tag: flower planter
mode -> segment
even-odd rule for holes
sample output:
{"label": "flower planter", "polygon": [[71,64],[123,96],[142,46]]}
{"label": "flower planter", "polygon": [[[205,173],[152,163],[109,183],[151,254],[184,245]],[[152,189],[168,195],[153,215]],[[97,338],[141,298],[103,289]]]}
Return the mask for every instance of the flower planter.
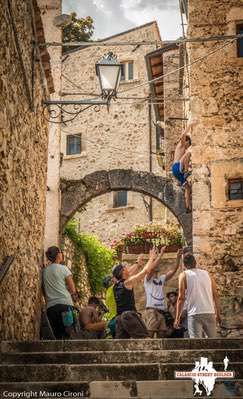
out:
{"label": "flower planter", "polygon": [[[126,245],[125,250],[124,252],[128,254],[148,254],[151,249],[152,249],[154,244],[149,242],[146,242],[143,244]],[[172,245],[168,245],[165,251],[166,253],[173,252],[177,252],[180,247],[181,249],[181,246],[177,244],[170,244]],[[157,247],[159,251],[163,245],[160,245]]]}
{"label": "flower planter", "polygon": [[[120,252],[130,254],[148,254],[151,249],[155,246],[160,250],[162,245],[167,245],[162,243],[168,243],[167,247],[165,252],[177,252],[178,249],[182,247],[184,241],[182,233],[179,229],[178,226],[170,225],[165,226],[161,225],[153,225],[149,224],[148,226],[138,226],[131,232],[123,235],[120,240],[114,240],[112,244],[112,248],[118,251],[118,257],[120,257]],[[174,243],[170,245],[169,243]]]}
{"label": "flower planter", "polygon": [[145,251],[144,253],[145,249],[145,245],[143,244],[132,244],[134,245],[130,244],[132,245],[127,245],[125,246],[125,250],[124,252],[128,254],[137,254],[146,253]]}

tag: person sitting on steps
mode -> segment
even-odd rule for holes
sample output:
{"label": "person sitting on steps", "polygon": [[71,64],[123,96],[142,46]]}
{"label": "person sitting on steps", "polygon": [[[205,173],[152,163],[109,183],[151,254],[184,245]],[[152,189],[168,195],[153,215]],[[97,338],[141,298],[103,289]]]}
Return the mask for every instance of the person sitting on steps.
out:
{"label": "person sitting on steps", "polygon": [[192,131],[193,127],[198,123],[197,120],[192,120],[188,125],[184,132],[183,132],[177,145],[175,151],[174,157],[174,161],[172,167],[172,171],[173,175],[178,181],[180,185],[184,188],[185,192],[185,203],[187,212],[191,212],[191,186],[187,179],[189,175],[189,166],[191,158],[191,138],[188,133]]}
{"label": "person sitting on steps", "polygon": [[[139,258],[138,264],[133,265],[131,271],[127,266],[120,264],[114,266],[112,272],[117,281],[114,286],[114,293],[117,307],[116,328],[116,339],[137,338],[147,338],[149,335],[145,324],[137,312],[135,302],[134,293],[133,289],[139,282],[157,266],[158,262],[158,257],[155,249],[150,251],[148,263],[142,268],[143,263],[141,258]],[[141,266],[142,270],[138,271]]]}
{"label": "person sitting on steps", "polygon": [[90,339],[97,339],[104,338],[105,336],[106,325],[106,321],[102,320],[98,312],[100,305],[100,300],[96,297],[90,297],[87,306],[81,309],[80,314],[80,323],[83,328],[85,331],[85,338]]}

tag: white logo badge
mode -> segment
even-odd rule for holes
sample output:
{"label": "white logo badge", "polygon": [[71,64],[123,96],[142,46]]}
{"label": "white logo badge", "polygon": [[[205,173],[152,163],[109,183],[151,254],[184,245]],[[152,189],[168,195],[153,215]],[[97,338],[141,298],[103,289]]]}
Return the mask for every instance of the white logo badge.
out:
{"label": "white logo badge", "polygon": [[186,379],[191,378],[194,383],[194,395],[195,397],[198,393],[200,397],[204,392],[200,389],[200,385],[203,386],[206,391],[207,396],[210,396],[214,388],[216,379],[218,378],[229,379],[234,378],[235,374],[234,371],[227,371],[229,363],[228,357],[226,356],[223,361],[224,365],[224,371],[217,372],[214,368],[212,361],[208,362],[208,359],[204,357],[201,357],[200,362],[196,360],[194,369],[190,372],[185,371],[175,371],[175,378],[182,379]]}

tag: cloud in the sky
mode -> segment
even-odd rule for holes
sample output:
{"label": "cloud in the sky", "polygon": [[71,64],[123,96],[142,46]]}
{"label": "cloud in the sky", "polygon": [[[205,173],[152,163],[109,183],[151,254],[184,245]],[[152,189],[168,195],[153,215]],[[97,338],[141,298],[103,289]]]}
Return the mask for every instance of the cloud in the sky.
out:
{"label": "cloud in the sky", "polygon": [[122,0],[122,7],[128,8],[132,8],[133,7],[138,9],[143,9],[145,8],[161,10],[173,9],[178,10],[178,0],[152,0],[150,1],[146,0]]}
{"label": "cloud in the sky", "polygon": [[161,33],[162,39],[175,39],[181,35],[179,8],[178,4],[180,0],[63,0],[63,12],[68,13],[75,10],[79,17],[91,16],[94,20],[95,30],[95,38],[102,38],[113,35],[142,24],[149,22],[153,20],[157,20]]}

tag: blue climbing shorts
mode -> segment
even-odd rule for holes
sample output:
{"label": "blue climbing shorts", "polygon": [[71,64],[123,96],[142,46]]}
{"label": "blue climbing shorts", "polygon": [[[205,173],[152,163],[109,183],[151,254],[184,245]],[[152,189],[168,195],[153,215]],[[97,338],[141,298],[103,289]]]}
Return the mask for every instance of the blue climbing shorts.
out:
{"label": "blue climbing shorts", "polygon": [[181,172],[181,166],[179,161],[177,162],[175,162],[172,166],[172,172],[175,178],[179,181],[181,186],[183,186],[186,181],[187,175],[186,173]]}

